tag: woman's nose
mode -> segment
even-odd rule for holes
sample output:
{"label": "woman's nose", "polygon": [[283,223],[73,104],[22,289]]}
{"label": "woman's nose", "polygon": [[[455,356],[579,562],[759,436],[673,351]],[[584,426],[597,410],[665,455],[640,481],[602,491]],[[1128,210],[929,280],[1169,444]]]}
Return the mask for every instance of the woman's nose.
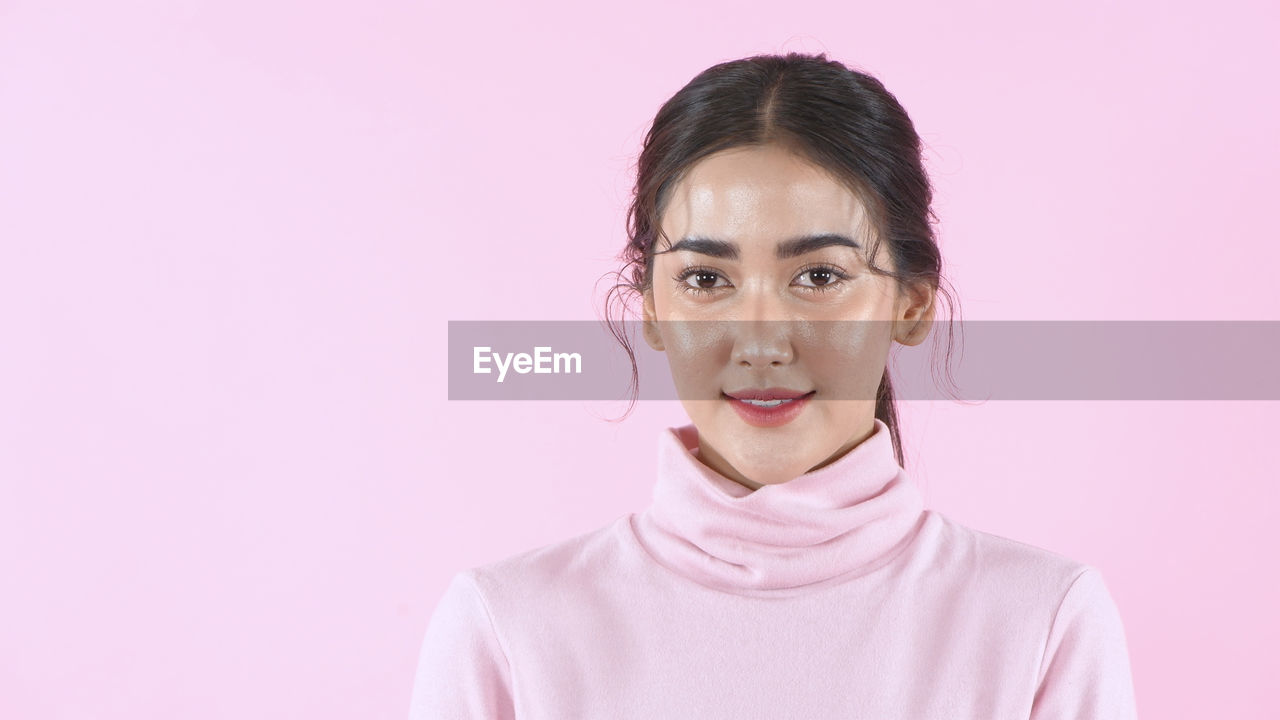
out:
{"label": "woman's nose", "polygon": [[758,296],[744,304],[743,311],[732,323],[734,342],[731,360],[736,364],[752,367],[763,367],[789,364],[795,358],[791,335],[791,321],[784,319],[783,311],[767,298]]}
{"label": "woman's nose", "polygon": [[743,321],[742,325],[749,326],[740,329],[735,340],[732,359],[735,364],[753,368],[786,365],[794,360],[794,352],[788,335],[781,327],[784,321]]}

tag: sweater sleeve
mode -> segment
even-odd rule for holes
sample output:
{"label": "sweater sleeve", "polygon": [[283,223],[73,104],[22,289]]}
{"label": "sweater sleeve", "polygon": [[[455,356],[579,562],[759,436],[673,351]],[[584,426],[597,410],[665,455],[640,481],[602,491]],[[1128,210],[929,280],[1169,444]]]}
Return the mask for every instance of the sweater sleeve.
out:
{"label": "sweater sleeve", "polygon": [[1052,623],[1030,716],[1030,720],[1135,720],[1136,710],[1130,663],[1124,631],[1119,612],[1099,572],[1088,566],[1068,588]]}
{"label": "sweater sleeve", "polygon": [[456,574],[439,601],[429,622],[421,648],[411,700],[410,720],[515,720],[510,666],[496,634],[487,608],[471,571],[466,570]]}

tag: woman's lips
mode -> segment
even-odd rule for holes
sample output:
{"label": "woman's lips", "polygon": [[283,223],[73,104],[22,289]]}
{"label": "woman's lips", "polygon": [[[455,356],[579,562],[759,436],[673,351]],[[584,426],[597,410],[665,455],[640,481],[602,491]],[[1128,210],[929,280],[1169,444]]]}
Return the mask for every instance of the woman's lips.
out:
{"label": "woman's lips", "polygon": [[747,389],[724,394],[732,398],[743,400],[751,399],[758,400],[793,399],[809,394],[814,391],[804,391],[794,390],[782,387],[771,387],[762,389]]}
{"label": "woman's lips", "polygon": [[[794,420],[803,410],[816,391],[800,394],[793,392],[768,390],[737,393],[733,396],[722,392],[723,396],[746,423],[757,427],[776,427]],[[749,400],[759,398],[756,403]],[[792,399],[782,399],[788,396]]]}

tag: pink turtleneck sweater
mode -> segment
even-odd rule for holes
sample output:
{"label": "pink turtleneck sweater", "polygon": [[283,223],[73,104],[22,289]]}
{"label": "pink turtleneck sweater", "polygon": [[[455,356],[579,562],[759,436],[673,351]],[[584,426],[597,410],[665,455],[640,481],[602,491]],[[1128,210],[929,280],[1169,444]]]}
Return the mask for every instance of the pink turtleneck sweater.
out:
{"label": "pink turtleneck sweater", "polygon": [[639,720],[786,718],[804,719],[1127,720],[1137,716],[1121,617],[1097,569],[1039,548],[971,529],[923,507],[922,495],[895,458],[888,427],[877,418],[874,434],[832,464],[789,481],[753,491],[709,469],[696,458],[697,432],[691,424],[661,433],[659,472],[651,506],[592,532],[456,574],[436,607],[425,635],[411,701],[411,720]]}

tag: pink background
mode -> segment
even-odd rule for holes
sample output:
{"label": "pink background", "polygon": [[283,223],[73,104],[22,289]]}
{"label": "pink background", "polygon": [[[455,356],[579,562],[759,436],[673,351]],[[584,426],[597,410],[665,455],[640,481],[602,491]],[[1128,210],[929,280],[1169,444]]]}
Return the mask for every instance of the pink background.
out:
{"label": "pink background", "polygon": [[[621,243],[632,159],[657,106],[707,65],[757,52],[820,51],[878,75],[907,107],[929,147],[943,250],[967,319],[1280,320],[1274,207],[1280,161],[1275,3],[946,3],[639,3],[632,6],[370,2],[0,2],[0,716],[11,718],[403,718],[421,634],[452,572],[594,529],[649,501],[658,429],[687,421],[677,402],[644,403],[622,424],[601,421],[621,404],[446,402],[446,320],[595,319],[604,275]],[[1125,620],[1144,718],[1265,717],[1279,636],[1276,402],[997,402],[904,404],[907,459],[932,506],[971,526],[1055,550],[1101,568]]]}

